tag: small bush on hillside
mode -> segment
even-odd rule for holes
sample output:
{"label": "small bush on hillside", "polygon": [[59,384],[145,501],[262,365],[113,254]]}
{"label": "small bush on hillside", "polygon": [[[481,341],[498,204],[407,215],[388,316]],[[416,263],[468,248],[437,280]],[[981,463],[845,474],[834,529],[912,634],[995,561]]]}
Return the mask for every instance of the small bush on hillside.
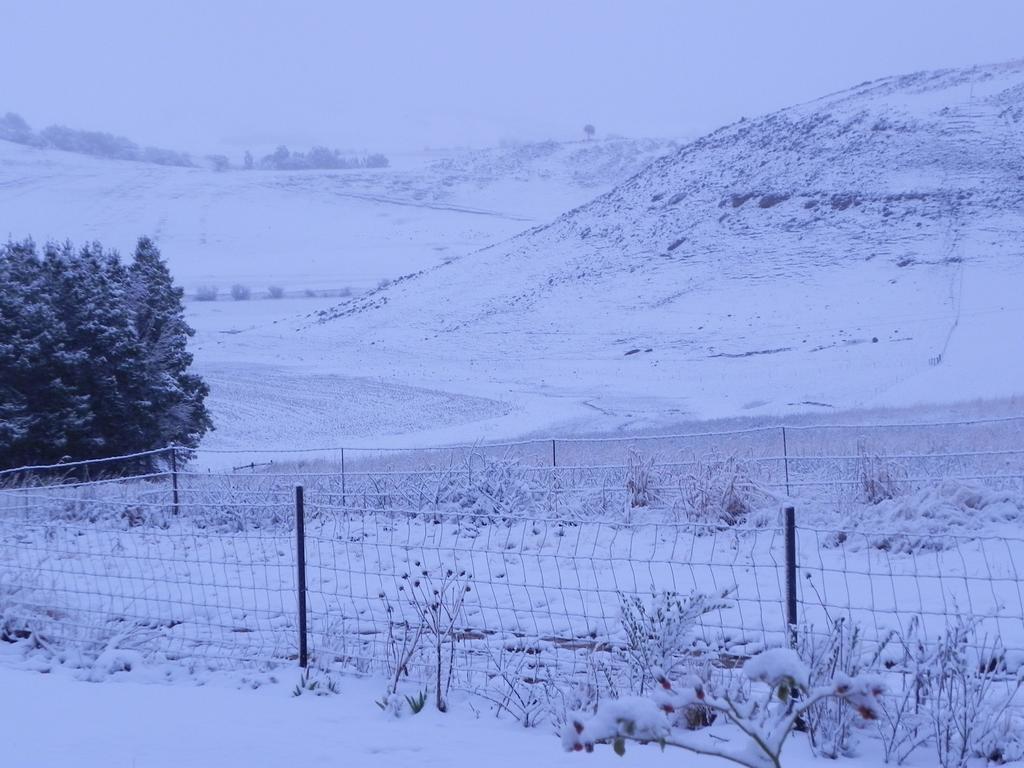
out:
{"label": "small bush on hillside", "polygon": [[217,287],[213,286],[199,286],[195,292],[195,299],[198,301],[216,301],[218,297],[219,291]]}
{"label": "small bush on hillside", "polygon": [[231,287],[231,296],[233,300],[240,301],[249,300],[251,297],[251,289],[246,286],[240,284],[236,284]]}
{"label": "small bush on hillside", "polygon": [[269,298],[275,299],[279,299],[283,298],[285,292],[283,287],[279,286],[270,286],[268,290],[268,294]]}

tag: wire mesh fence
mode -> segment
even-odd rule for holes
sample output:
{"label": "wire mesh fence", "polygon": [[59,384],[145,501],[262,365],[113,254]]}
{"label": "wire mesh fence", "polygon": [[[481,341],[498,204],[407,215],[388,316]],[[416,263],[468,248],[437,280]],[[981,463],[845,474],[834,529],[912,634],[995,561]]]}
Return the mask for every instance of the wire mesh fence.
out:
{"label": "wire mesh fence", "polygon": [[[623,618],[633,600],[652,606],[661,595],[707,594],[710,608],[697,616],[679,652],[726,670],[762,648],[789,643],[794,630],[786,599],[789,582],[798,595],[796,624],[822,635],[841,618],[859,626],[868,645],[898,633],[938,639],[958,615],[976,619],[979,637],[1000,638],[1007,668],[1024,660],[1024,539],[1019,533],[1024,453],[1006,443],[985,447],[971,439],[960,449],[917,454],[905,445],[882,456],[865,454],[656,456],[618,442],[618,455],[578,454],[577,463],[548,466],[476,449],[435,464],[349,463],[346,467],[276,463],[243,471],[213,472],[185,462],[135,476],[83,481],[76,477],[5,484],[0,493],[0,638],[37,643],[103,668],[144,660],[176,662],[195,668],[296,665],[304,640],[311,664],[478,692],[508,703],[516,685],[540,697],[586,684],[629,686],[635,639]],[[795,504],[795,558],[787,558],[783,505]],[[303,485],[302,536],[298,537],[295,485]]]}

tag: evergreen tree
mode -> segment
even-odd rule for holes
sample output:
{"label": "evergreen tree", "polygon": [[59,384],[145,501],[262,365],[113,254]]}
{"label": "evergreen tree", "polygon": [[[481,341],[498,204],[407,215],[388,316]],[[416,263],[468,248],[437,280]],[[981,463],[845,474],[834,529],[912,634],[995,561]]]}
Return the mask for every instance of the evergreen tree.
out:
{"label": "evergreen tree", "polygon": [[0,466],[15,466],[38,462],[53,463],[79,452],[81,442],[93,433],[93,419],[87,397],[76,391],[72,383],[74,371],[84,363],[84,353],[73,348],[63,319],[56,311],[52,285],[31,240],[0,246]]}
{"label": "evergreen tree", "polygon": [[138,452],[154,447],[149,441],[151,434],[147,424],[151,417],[144,378],[138,367],[143,352],[134,326],[132,309],[127,294],[127,271],[113,252],[106,252],[99,243],[86,244],[77,254],[69,243],[62,246],[47,245],[44,261],[55,288],[54,307],[65,322],[71,347],[82,354],[73,370],[71,385],[78,394],[87,397],[92,418],[92,433],[70,443],[75,458],[89,458]]}
{"label": "evergreen tree", "polygon": [[[99,243],[90,243],[76,252],[71,244],[48,244],[40,260],[32,240],[0,246],[0,468],[146,452],[174,443],[192,448],[212,425],[204,401],[209,389],[201,378],[189,372],[192,361],[186,342],[193,332],[184,319],[183,298],[152,240],[141,238],[129,269],[123,265],[115,252],[105,251]],[[144,459],[111,469],[151,469],[154,461]]]}
{"label": "evergreen tree", "polygon": [[148,428],[153,432],[148,436],[151,443],[158,441],[191,447],[197,444],[199,438],[213,426],[205,404],[209,388],[200,377],[189,372],[193,358],[187,347],[187,341],[195,332],[184,320],[183,289],[174,285],[172,277],[155,244],[147,236],[139,239],[129,271],[129,296],[134,312],[136,334],[143,348],[141,363],[154,418]]}

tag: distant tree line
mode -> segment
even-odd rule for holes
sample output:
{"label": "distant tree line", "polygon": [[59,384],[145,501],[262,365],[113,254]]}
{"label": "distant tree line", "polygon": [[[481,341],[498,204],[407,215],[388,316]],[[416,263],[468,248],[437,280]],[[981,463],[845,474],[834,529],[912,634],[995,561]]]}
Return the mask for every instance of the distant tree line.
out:
{"label": "distant tree line", "polygon": [[[277,170],[347,169],[374,168],[385,168],[389,166],[389,160],[385,155],[378,153],[369,154],[361,157],[355,156],[345,156],[337,149],[331,150],[324,146],[315,146],[307,152],[292,152],[282,144],[273,153],[266,155],[256,162],[255,166],[260,169]],[[247,153],[245,165],[248,168],[252,167],[251,156]]]}
{"label": "distant tree line", "polygon": [[[35,147],[56,149],[105,158],[136,161],[172,166],[193,167],[197,165],[189,154],[155,147],[142,147],[127,138],[104,132],[73,129],[59,125],[51,125],[37,132],[18,114],[9,112],[0,117],[0,139]],[[390,160],[382,153],[372,153],[360,156],[343,154],[337,149],[331,150],[324,146],[315,146],[307,152],[292,152],[282,144],[273,152],[255,161],[250,151],[245,153],[242,167],[246,169],[285,170],[387,168]],[[233,168],[228,157],[222,154],[212,154],[205,157],[205,164],[217,171],[225,171]]]}
{"label": "distant tree line", "polygon": [[[193,331],[184,320],[182,290],[176,286],[157,248],[149,238],[141,238],[128,265],[115,253],[94,242],[75,250],[71,243],[45,245],[40,253],[31,239],[0,246],[0,468],[52,463],[142,452],[176,444],[193,448],[212,425],[205,403],[209,387],[191,370],[192,358],[186,344]],[[157,462],[142,461],[135,467],[152,468]]]}
{"label": "distant tree line", "polygon": [[105,132],[80,130],[52,124],[38,132],[33,131],[27,122],[18,114],[9,112],[0,118],[0,139],[40,148],[52,148],[105,158],[146,162],[162,165],[191,167],[195,165],[188,154],[155,147],[141,147],[130,139]]}

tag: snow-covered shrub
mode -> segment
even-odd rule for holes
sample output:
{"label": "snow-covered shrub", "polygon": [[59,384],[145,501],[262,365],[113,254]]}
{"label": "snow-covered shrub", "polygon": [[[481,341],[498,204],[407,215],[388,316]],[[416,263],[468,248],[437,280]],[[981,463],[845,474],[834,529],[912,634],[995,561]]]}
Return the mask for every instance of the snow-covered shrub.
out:
{"label": "snow-covered shrub", "polygon": [[1019,712],[1006,710],[990,719],[989,726],[978,733],[972,748],[973,755],[990,763],[1003,764],[1024,760],[1024,717]]}
{"label": "snow-covered shrub", "polygon": [[[816,632],[813,626],[798,627],[796,649],[798,654],[808,667],[811,688],[824,685],[842,675],[853,677],[877,670],[879,657],[893,639],[893,634],[886,637],[869,654],[863,645],[861,627],[841,617],[829,623],[828,632],[822,633]],[[804,723],[812,749],[818,755],[832,759],[851,755],[854,750],[854,730],[861,719],[845,699],[832,696],[807,709]]]}
{"label": "snow-covered shrub", "polygon": [[932,737],[941,768],[965,768],[972,756],[988,757],[987,750],[997,750],[990,737],[997,733],[1007,714],[1010,701],[1021,684],[1019,677],[1015,680],[1009,693],[1000,695],[996,685],[1004,674],[1003,665],[1005,651],[999,641],[988,641],[978,635],[978,622],[970,618],[958,617],[951,622],[935,647],[932,657],[927,659],[925,700],[932,727]]}
{"label": "snow-covered shrub", "polygon": [[630,448],[627,456],[626,475],[626,487],[630,508],[647,507],[654,501],[654,478],[655,456],[644,457],[634,449]]}
{"label": "snow-covered shrub", "polygon": [[240,284],[233,284],[230,290],[230,293],[233,300],[238,301],[249,300],[251,297],[251,289],[247,286]]}
{"label": "snow-covered shrub", "polygon": [[198,286],[195,291],[195,299],[198,301],[216,301],[219,294],[219,289],[215,286]]}
{"label": "snow-covered shrub", "polygon": [[284,297],[285,292],[283,287],[277,285],[268,287],[268,294],[269,298],[274,299],[280,299]]}
{"label": "snow-covered shrub", "polygon": [[538,678],[538,656],[524,647],[504,647],[491,653],[491,666],[493,671],[489,673],[487,683],[481,695],[495,704],[498,714],[505,712],[525,727],[534,727],[548,715],[549,709],[548,693],[545,686],[546,681]]}
{"label": "snow-covered shrub", "polygon": [[[840,698],[846,701],[865,719],[875,719],[884,687],[878,678],[866,675],[852,678],[841,674],[819,686],[811,686],[809,669],[791,649],[771,649],[750,658],[743,667],[746,683],[727,684],[721,692],[707,680],[692,676],[677,684],[660,674],[656,675],[658,685],[649,697],[630,697],[604,703],[593,716],[573,718],[562,734],[563,747],[575,751],[593,751],[595,744],[611,743],[618,754],[624,754],[626,741],[676,747],[698,754],[720,757],[748,768],[781,768],[781,755],[786,739],[811,708],[830,698]],[[687,729],[679,714],[694,705],[704,706],[717,715],[715,727],[721,722],[730,724],[734,729],[722,731],[735,739],[708,740],[704,734]]]}
{"label": "snow-covered shrub", "polygon": [[931,670],[932,651],[924,644],[919,616],[913,616],[904,631],[894,635],[880,656],[880,667],[900,674],[903,686],[884,698],[877,723],[882,743],[885,762],[901,765],[919,748],[928,742],[931,734],[931,727],[925,707],[925,702]]}
{"label": "snow-covered shrub", "polygon": [[977,485],[948,479],[898,499],[885,500],[878,503],[853,509],[842,521],[843,532],[822,541],[825,547],[841,546],[853,550],[865,546],[889,552],[908,553],[923,551],[938,551],[957,546],[956,536],[969,537],[983,531],[991,532],[1002,526],[1017,525],[1024,517],[1024,495],[1014,491],[994,490]]}
{"label": "snow-covered shrub", "polygon": [[628,665],[630,688],[636,693],[642,695],[655,687],[654,670],[673,679],[692,667],[693,653],[697,650],[696,633],[701,616],[729,607],[728,595],[734,590],[727,589],[716,595],[693,592],[685,596],[674,592],[653,592],[650,599],[620,593],[621,619],[626,638],[623,650]]}
{"label": "snow-covered shrub", "polygon": [[435,706],[441,712],[448,710],[446,699],[454,675],[455,651],[459,624],[463,619],[463,608],[466,596],[471,590],[472,575],[463,570],[457,571],[451,568],[441,568],[433,572],[423,567],[418,573],[402,575],[404,583],[400,588],[407,598],[424,630],[425,639],[429,644],[430,664],[435,685]]}
{"label": "snow-covered shrub", "polygon": [[870,453],[863,442],[858,442],[857,479],[860,499],[870,504],[877,504],[881,502],[897,498],[901,493],[903,486],[901,478],[904,473],[899,466],[879,455]]}
{"label": "snow-covered shrub", "polygon": [[546,511],[540,506],[551,490],[534,477],[528,475],[517,460],[509,458],[494,458],[475,454],[467,457],[465,467],[440,472],[434,493],[434,507],[440,511],[470,513],[486,518],[522,517],[541,514]]}
{"label": "snow-covered shrub", "polygon": [[902,678],[902,689],[894,691],[883,702],[878,722],[886,761],[903,764],[914,751],[930,742],[935,749],[938,763],[943,768],[964,768],[972,758],[982,758],[994,762],[1016,759],[1021,756],[1024,742],[1014,724],[1020,721],[1008,708],[1021,683],[1020,677],[1007,667],[1005,650],[998,640],[990,641],[979,635],[979,620],[973,617],[957,616],[949,621],[938,641],[928,642],[924,636],[919,618],[915,617],[902,635],[897,636],[881,655],[881,666]]}
{"label": "snow-covered shrub", "polygon": [[14,574],[0,574],[0,634],[0,642],[11,643],[28,640],[38,633],[41,616],[37,616],[37,610],[29,599],[29,589],[15,583]]}
{"label": "snow-covered shrub", "polygon": [[679,488],[677,510],[685,520],[702,524],[732,526],[744,524],[753,511],[771,502],[771,497],[758,485],[753,465],[736,457],[724,457],[713,454],[693,463],[692,469],[681,477],[678,482]]}

